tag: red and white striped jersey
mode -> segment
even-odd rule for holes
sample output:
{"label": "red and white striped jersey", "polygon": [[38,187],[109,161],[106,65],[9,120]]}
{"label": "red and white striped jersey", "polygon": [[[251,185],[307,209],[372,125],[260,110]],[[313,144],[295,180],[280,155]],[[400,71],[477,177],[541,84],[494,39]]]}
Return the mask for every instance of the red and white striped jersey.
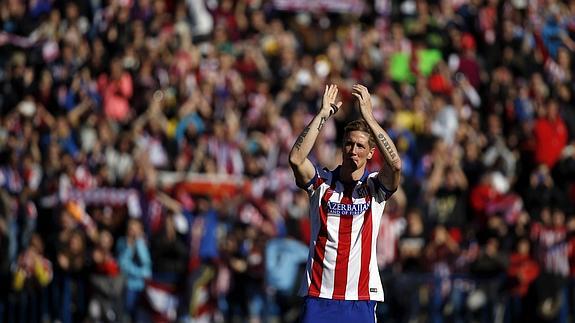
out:
{"label": "red and white striped jersey", "polygon": [[365,300],[384,301],[384,295],[376,258],[376,242],[380,223],[386,201],[392,195],[378,181],[375,173],[370,174],[366,172],[362,179],[353,184],[345,184],[339,181],[339,167],[333,171],[325,170],[316,170],[316,175],[304,188],[308,192],[310,200],[311,233],[310,248],[306,269],[306,274],[299,295],[341,300]]}

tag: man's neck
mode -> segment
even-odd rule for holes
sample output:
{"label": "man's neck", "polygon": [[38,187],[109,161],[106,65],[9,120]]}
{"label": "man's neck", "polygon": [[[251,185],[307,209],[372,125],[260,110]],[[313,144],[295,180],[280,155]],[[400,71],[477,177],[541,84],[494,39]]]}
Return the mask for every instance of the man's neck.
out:
{"label": "man's neck", "polygon": [[340,181],[344,183],[350,183],[355,182],[361,179],[363,176],[365,172],[365,167],[359,168],[361,169],[350,170],[348,169],[344,166],[342,166],[340,173]]}

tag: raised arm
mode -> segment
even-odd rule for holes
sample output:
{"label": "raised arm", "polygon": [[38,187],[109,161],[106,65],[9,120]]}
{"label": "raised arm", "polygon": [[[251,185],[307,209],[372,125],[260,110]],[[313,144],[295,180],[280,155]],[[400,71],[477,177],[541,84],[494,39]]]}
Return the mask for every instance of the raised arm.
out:
{"label": "raised arm", "polygon": [[377,147],[382,155],[383,155],[384,163],[378,174],[378,179],[384,188],[392,192],[396,190],[400,183],[401,163],[401,159],[393,142],[387,133],[377,122],[373,115],[373,110],[370,95],[368,90],[364,85],[354,84],[352,94],[358,99],[362,118],[366,121],[376,140]]}
{"label": "raised arm", "polygon": [[294,173],[297,185],[301,188],[310,181],[315,175],[315,169],[308,156],[312,149],[319,134],[325,123],[332,115],[336,113],[343,102],[336,102],[338,91],[337,85],[328,85],[325,90],[320,111],[304,129],[297,139],[289,155],[289,163]]}

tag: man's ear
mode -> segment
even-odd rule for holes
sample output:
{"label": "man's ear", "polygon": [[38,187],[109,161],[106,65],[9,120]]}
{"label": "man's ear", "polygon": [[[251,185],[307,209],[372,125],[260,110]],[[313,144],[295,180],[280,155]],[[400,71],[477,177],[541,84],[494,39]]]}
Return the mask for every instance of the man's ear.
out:
{"label": "man's ear", "polygon": [[371,148],[369,153],[367,157],[368,160],[372,158],[375,152],[375,147]]}

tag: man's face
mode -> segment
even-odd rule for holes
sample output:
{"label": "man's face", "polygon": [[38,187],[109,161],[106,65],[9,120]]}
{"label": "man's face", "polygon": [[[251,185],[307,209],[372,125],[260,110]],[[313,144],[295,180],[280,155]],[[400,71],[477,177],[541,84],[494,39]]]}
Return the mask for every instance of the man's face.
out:
{"label": "man's face", "polygon": [[368,160],[372,158],[375,148],[369,146],[369,136],[367,133],[360,131],[351,131],[345,136],[343,144],[343,166],[351,166],[352,169],[359,169],[365,166]]}

